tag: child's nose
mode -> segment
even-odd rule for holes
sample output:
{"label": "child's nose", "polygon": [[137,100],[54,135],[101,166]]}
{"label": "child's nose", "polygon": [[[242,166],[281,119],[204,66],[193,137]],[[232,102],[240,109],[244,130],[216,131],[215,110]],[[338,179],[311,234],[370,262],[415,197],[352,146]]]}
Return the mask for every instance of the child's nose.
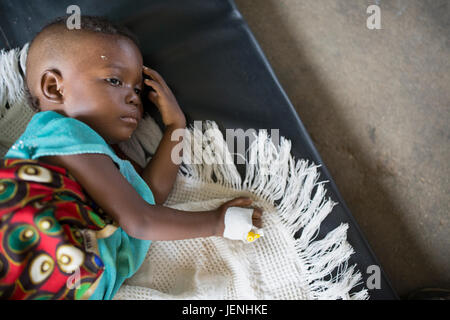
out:
{"label": "child's nose", "polygon": [[131,89],[129,93],[127,94],[126,99],[126,103],[128,104],[132,104],[136,106],[139,106],[141,103],[140,95],[136,93],[134,89]]}

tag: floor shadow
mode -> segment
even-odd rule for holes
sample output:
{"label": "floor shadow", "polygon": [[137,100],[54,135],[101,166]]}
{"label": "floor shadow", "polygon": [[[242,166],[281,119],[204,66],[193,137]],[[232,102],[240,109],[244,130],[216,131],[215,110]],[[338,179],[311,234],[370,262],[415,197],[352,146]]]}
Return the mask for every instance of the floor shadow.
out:
{"label": "floor shadow", "polygon": [[[279,80],[289,97],[301,97],[301,103],[291,100],[341,193],[397,292],[402,297],[419,285],[440,285],[427,278],[428,273],[442,272],[442,266],[434,265],[431,257],[425,252],[407,223],[408,213],[404,211],[394,197],[382,186],[381,179],[397,174],[385,164],[366,155],[360,140],[352,129],[352,124],[347,122],[338,111],[343,109],[336,100],[331,96],[330,92],[311,67],[302,49],[302,39],[292,34],[283,17],[278,10],[280,4],[275,0],[253,3],[253,5],[236,0],[236,5],[252,31],[272,66]],[[274,59],[275,51],[289,52],[289,57]],[[300,68],[302,75],[300,79],[290,71],[294,68]],[[353,185],[357,174],[362,185]],[[265,13],[262,24],[260,14]],[[371,128],[374,135],[377,128]],[[326,131],[321,125],[327,124]]]}

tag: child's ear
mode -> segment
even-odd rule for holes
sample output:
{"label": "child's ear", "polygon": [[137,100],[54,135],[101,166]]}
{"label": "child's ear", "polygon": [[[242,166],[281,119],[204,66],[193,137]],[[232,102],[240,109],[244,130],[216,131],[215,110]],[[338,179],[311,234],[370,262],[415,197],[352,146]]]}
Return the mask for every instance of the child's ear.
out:
{"label": "child's ear", "polygon": [[44,98],[50,102],[59,104],[63,103],[64,99],[63,86],[63,79],[59,71],[55,70],[46,70],[41,77],[41,87],[40,85],[41,92]]}

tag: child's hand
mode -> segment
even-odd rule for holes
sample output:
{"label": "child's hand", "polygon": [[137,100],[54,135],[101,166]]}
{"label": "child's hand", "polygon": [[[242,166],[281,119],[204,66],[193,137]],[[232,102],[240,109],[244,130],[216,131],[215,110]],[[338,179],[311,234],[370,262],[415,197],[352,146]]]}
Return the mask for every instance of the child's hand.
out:
{"label": "child's hand", "polygon": [[156,91],[150,91],[148,96],[151,101],[156,105],[159,110],[161,114],[164,125],[168,126],[173,125],[179,127],[186,127],[186,120],[184,115],[180,108],[176,99],[171,90],[166,83],[159,73],[154,70],[144,66],[143,69],[144,74],[151,77],[151,79],[145,79],[144,83],[152,88]]}
{"label": "child's hand", "polygon": [[[225,213],[229,207],[248,207],[252,204],[252,199],[245,197],[238,197],[223,204],[215,211],[218,216],[217,228],[215,235],[218,236],[223,236],[225,228]],[[261,209],[255,207],[253,211],[252,220],[253,225],[258,228],[262,228],[262,213],[263,213]]]}

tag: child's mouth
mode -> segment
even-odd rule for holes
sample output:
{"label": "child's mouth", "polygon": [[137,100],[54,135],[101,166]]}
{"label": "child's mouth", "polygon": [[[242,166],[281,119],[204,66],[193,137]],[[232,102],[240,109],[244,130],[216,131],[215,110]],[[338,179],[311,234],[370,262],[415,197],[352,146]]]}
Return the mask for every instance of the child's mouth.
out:
{"label": "child's mouth", "polygon": [[120,119],[127,123],[133,124],[137,125],[138,124],[138,120],[136,118],[130,117],[120,117]]}

